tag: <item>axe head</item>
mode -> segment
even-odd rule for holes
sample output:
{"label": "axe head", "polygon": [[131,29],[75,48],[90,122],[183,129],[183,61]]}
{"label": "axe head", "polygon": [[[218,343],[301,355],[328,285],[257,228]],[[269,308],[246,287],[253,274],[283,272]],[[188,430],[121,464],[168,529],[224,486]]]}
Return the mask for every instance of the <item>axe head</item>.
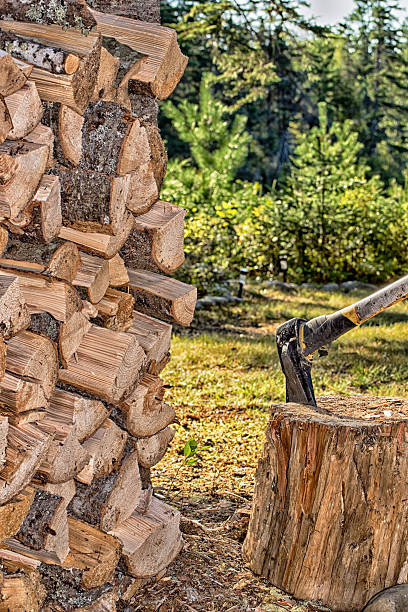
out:
{"label": "axe head", "polygon": [[316,406],[316,402],[311,375],[312,360],[304,356],[300,339],[301,330],[303,326],[308,321],[298,318],[294,318],[279,326],[276,333],[276,340],[281,366],[286,379],[286,401],[301,404]]}

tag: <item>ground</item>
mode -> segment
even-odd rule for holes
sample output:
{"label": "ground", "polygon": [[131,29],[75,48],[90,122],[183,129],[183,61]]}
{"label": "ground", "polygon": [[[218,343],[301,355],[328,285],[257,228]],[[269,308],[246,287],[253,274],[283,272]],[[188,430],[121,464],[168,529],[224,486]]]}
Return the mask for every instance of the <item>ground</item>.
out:
{"label": "ground", "polygon": [[[274,331],[280,323],[295,316],[308,319],[321,314],[330,313],[355,301],[364,295],[303,291],[287,293],[252,286],[244,303],[230,306],[215,306],[199,313],[190,330],[177,330],[173,340],[171,361],[162,374],[167,386],[167,401],[175,407],[179,420],[171,449],[154,473],[156,494],[182,510],[182,528],[186,544],[184,550],[159,581],[142,587],[129,610],[168,612],[209,611],[304,612],[327,609],[317,604],[296,602],[250,572],[241,552],[251,501],[257,459],[262,450],[263,436],[271,403],[284,400],[284,382],[275,347]],[[380,315],[359,329],[349,333],[330,347],[329,355],[316,361],[312,372],[317,395],[361,395],[406,396],[408,376],[408,315],[403,303]],[[206,449],[199,453],[200,460],[192,466],[186,462],[182,449],[190,438]]]}

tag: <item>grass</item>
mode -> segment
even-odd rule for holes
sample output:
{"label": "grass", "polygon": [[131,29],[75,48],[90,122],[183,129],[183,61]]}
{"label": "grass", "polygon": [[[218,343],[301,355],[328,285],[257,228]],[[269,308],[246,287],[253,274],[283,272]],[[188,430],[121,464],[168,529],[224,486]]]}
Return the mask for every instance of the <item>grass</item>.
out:
{"label": "grass", "polygon": [[[215,306],[207,311],[200,311],[191,329],[175,334],[172,346],[172,359],[162,375],[169,387],[166,400],[175,407],[180,423],[176,428],[176,435],[170,451],[156,470],[155,483],[163,488],[170,499],[223,492],[248,499],[252,493],[257,459],[262,451],[263,435],[271,404],[284,400],[285,388],[275,346],[274,332],[280,323],[293,317],[310,318],[339,309],[359,299],[363,294],[351,295],[306,291],[290,294],[264,288],[257,294],[251,293],[245,302],[228,306]],[[313,370],[316,395],[362,395],[407,396],[408,382],[408,315],[405,304],[400,304],[344,336],[330,347],[328,356],[316,359]],[[194,468],[185,465],[182,448],[190,436],[209,449],[201,453],[202,459]]]}

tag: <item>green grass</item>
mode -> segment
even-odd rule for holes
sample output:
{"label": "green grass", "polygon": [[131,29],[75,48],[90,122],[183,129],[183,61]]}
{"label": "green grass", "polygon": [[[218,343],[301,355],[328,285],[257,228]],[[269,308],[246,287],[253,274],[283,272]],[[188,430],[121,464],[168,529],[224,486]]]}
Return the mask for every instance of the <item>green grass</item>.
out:
{"label": "green grass", "polygon": [[[293,317],[309,318],[337,310],[359,299],[363,294],[348,296],[344,294],[304,291],[293,295],[264,289],[258,296],[252,296],[243,303],[229,307],[214,306],[210,311],[200,311],[191,330],[173,337],[171,361],[162,374],[169,388],[166,400],[175,407],[180,421],[171,451],[160,465],[159,472],[166,471],[166,479],[160,478],[160,484],[176,495],[225,490],[246,496],[251,494],[256,463],[262,448],[263,434],[271,404],[285,400],[285,385],[276,350],[274,332],[280,323]],[[331,345],[328,357],[315,359],[313,377],[316,394],[408,396],[408,315],[405,304],[399,304]],[[201,444],[208,444],[211,448],[202,454],[203,458],[196,468],[185,467],[180,450],[190,435]],[[169,488],[168,473],[173,477]]]}

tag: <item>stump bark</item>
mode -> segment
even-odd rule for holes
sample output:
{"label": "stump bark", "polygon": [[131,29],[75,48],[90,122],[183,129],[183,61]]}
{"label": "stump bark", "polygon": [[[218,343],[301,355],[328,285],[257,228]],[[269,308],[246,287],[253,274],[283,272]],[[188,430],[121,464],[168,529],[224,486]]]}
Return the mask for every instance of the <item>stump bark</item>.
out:
{"label": "stump bark", "polygon": [[273,405],[263,453],[257,468],[255,494],[248,533],[244,545],[244,553],[254,572],[267,578],[276,586],[300,599],[320,601],[336,612],[358,612],[371,596],[385,588],[408,581],[408,549],[405,535],[408,528],[408,486],[406,477],[408,466],[408,400],[393,398],[344,398],[326,397],[319,400],[319,408],[327,409],[327,414],[317,412],[312,407],[293,404]]}

